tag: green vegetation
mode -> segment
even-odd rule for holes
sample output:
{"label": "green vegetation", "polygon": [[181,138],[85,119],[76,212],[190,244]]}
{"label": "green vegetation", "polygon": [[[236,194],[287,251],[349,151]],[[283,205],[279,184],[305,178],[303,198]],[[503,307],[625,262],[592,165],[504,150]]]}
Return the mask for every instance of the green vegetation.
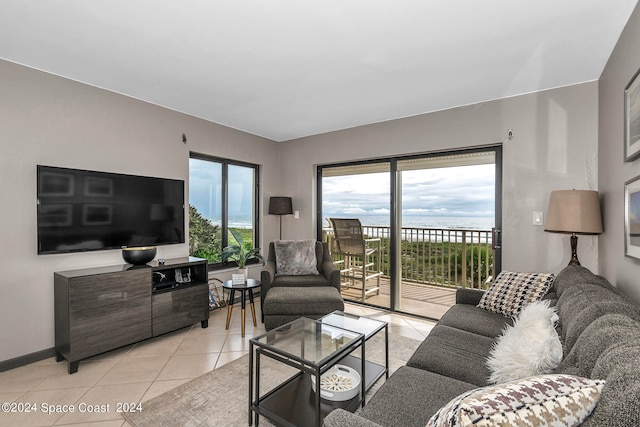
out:
{"label": "green vegetation", "polygon": [[207,259],[211,262],[220,262],[221,246],[220,226],[212,224],[210,220],[203,217],[194,206],[189,205],[189,255]]}
{"label": "green vegetation", "polygon": [[230,229],[230,232],[234,238],[235,242],[230,244],[223,249],[221,256],[223,262],[231,261],[235,261],[239,268],[244,268],[247,262],[255,258],[262,260],[264,263],[264,258],[259,254],[260,248],[252,248],[252,242],[247,242],[245,243],[242,234],[236,229]]}
{"label": "green vegetation", "polygon": [[[485,280],[492,274],[493,260],[493,252],[490,246],[482,244],[466,244],[464,269],[467,275],[463,275],[463,243],[447,242],[413,241],[402,240],[400,260],[403,280],[434,285],[451,286],[463,286],[477,288],[485,288]],[[390,276],[390,238],[381,238],[381,268],[385,276]],[[373,257],[374,265],[377,260]],[[464,283],[463,278],[467,279]]]}
{"label": "green vegetation", "polygon": [[[222,231],[219,225],[212,224],[210,220],[202,216],[193,205],[189,205],[189,255],[206,259],[211,263],[219,263],[223,261],[223,250],[221,246],[222,238]],[[231,235],[229,241],[230,245],[235,243],[239,243],[248,250],[253,249],[253,229],[248,229],[233,228],[229,230]],[[240,237],[240,242],[234,237],[236,234]]]}

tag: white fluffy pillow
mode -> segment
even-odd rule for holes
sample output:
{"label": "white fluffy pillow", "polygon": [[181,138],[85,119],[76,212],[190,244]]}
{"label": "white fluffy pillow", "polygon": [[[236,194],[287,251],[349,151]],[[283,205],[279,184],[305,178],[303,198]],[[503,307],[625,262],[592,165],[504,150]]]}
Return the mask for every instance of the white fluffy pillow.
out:
{"label": "white fluffy pillow", "polygon": [[531,303],[524,307],[520,313],[514,320],[513,326],[508,326],[497,340],[489,354],[486,364],[490,372],[489,382],[493,384],[511,381],[531,376],[549,373],[558,366],[562,359],[562,346],[554,325],[559,319],[555,310],[549,306],[549,301],[544,300]]}

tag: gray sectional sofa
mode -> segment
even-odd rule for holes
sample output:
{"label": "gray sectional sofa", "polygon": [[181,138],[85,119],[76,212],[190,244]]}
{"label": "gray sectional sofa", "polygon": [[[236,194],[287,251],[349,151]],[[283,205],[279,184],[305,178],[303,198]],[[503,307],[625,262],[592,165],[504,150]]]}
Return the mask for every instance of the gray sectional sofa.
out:
{"label": "gray sectional sofa", "polygon": [[[640,425],[640,306],[622,294],[605,279],[580,266],[569,266],[558,274],[549,293],[545,296],[557,309],[560,320],[558,331],[563,347],[563,359],[555,372],[596,379],[607,380],[595,410],[581,425],[588,426],[627,427]],[[487,385],[488,369],[485,365],[486,358],[495,340],[512,320],[477,307],[483,291],[458,289],[456,303],[441,319],[405,365],[401,367],[381,386],[362,410],[355,414],[342,410],[334,410],[324,419],[327,427],[424,426],[436,411],[461,393]]]}

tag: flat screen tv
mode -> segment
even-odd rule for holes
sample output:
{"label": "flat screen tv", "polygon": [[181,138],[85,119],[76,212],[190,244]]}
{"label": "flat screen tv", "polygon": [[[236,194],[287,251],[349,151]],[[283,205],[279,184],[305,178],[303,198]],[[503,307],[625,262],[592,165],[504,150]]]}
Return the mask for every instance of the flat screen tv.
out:
{"label": "flat screen tv", "polygon": [[124,247],[165,245],[185,242],[185,198],[184,181],[178,180],[74,169],[37,165],[37,226],[38,254],[48,254],[111,249]]}

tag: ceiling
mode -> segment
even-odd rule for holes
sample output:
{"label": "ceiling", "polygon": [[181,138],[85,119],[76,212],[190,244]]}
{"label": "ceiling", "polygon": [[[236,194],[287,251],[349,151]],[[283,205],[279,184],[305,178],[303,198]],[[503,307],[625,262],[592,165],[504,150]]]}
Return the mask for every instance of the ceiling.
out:
{"label": "ceiling", "polygon": [[126,95],[276,141],[282,141],[332,131],[598,79],[638,0],[385,0],[101,0],[0,0],[0,58]]}

